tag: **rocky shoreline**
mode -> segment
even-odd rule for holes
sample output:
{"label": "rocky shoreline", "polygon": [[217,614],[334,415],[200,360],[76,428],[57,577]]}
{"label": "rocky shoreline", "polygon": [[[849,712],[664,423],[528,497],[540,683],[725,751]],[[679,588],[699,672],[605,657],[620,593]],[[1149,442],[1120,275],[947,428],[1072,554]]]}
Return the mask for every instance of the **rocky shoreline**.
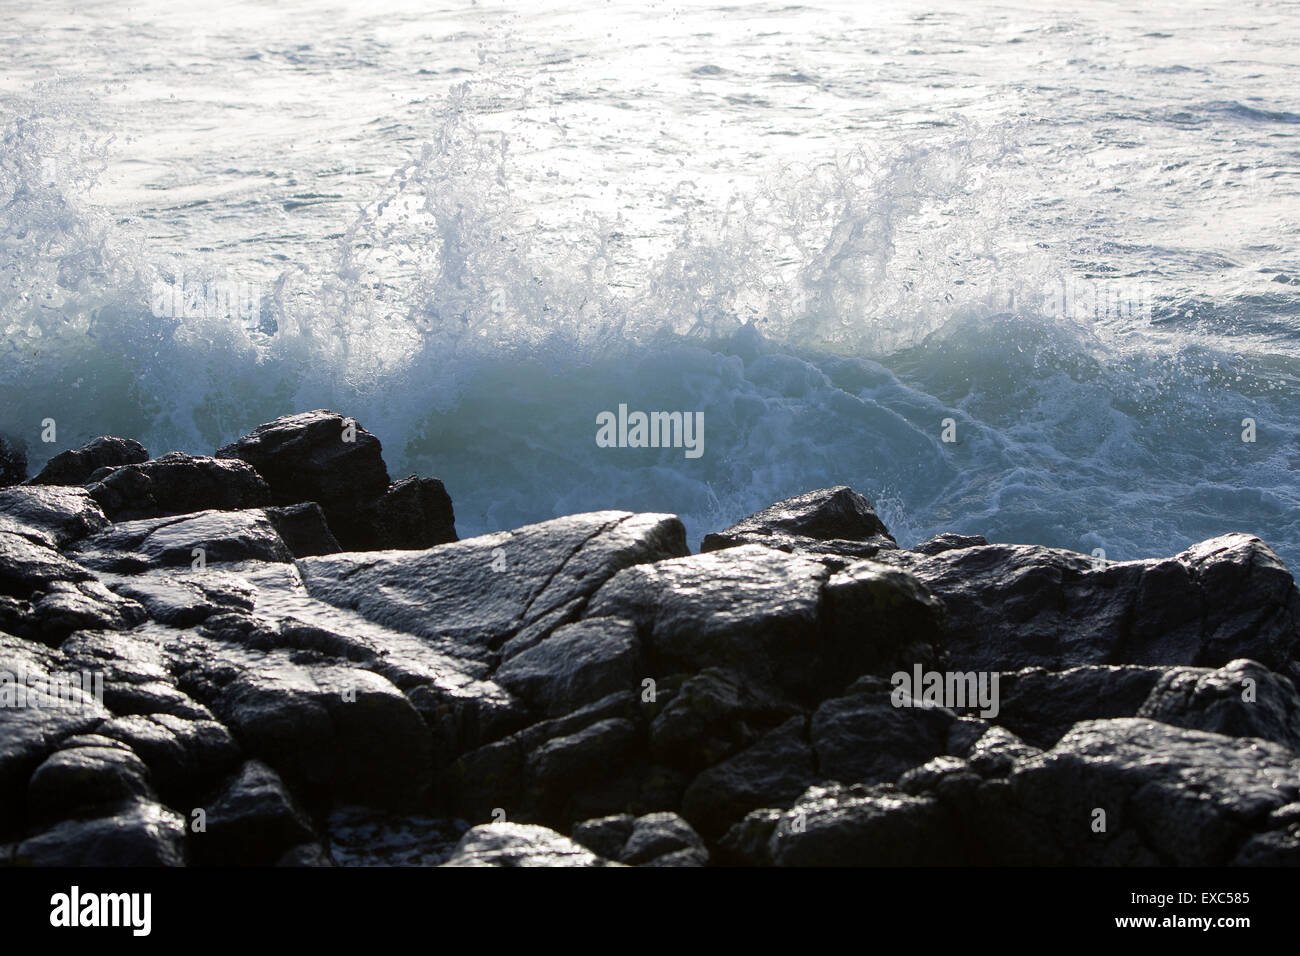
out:
{"label": "rocky shoreline", "polygon": [[109,437],[55,457],[38,475],[0,490],[0,865],[491,865],[1293,865],[1300,862],[1300,594],[1286,565],[1256,536],[1225,534],[1166,559],[1114,562],[1055,549],[948,534],[902,550],[866,499],[843,486],[782,501],[690,549],[676,516],[601,511],[457,541],[451,497],[436,478],[390,479],[377,438],[333,411],[279,418],[206,458],[175,453],[152,459],[137,442]]}

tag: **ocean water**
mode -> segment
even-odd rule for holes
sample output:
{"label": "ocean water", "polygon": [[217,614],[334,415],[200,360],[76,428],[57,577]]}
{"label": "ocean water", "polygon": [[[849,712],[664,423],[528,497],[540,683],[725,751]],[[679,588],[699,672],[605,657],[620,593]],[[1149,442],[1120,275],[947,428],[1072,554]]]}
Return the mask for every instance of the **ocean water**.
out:
{"label": "ocean water", "polygon": [[[277,415],[324,406],[350,414],[381,438],[394,477],[417,472],[445,480],[463,536],[603,507],[676,512],[692,540],[786,495],[843,482],[868,495],[903,545],[949,530],[1130,558],[1164,555],[1227,530],[1256,532],[1300,568],[1300,6],[1275,0],[1186,3],[925,3],[467,2],[97,3],[54,1],[0,8],[0,431],[26,440],[34,472],[50,455],[104,433],[140,438],[152,452],[207,452]],[[598,447],[596,416],[619,408],[703,413],[703,450]]]}

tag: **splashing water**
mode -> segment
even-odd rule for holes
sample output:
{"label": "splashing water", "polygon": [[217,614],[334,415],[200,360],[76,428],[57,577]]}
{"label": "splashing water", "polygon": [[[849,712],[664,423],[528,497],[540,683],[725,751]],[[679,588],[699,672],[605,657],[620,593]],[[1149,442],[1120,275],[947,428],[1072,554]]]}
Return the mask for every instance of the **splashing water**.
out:
{"label": "splashing water", "polygon": [[[136,125],[116,139],[101,132],[136,114],[143,78],[119,77],[130,107],[89,103],[76,82],[6,94],[0,173],[1,430],[27,438],[35,468],[52,453],[107,432],[141,438],[151,450],[205,452],[280,414],[326,405],[349,413],[381,437],[392,472],[438,474],[451,491],[462,536],[601,507],[680,513],[693,540],[785,495],[843,482],[869,495],[904,545],[946,529],[1131,558],[1166,553],[1229,529],[1259,533],[1294,566],[1300,555],[1300,466],[1294,228],[1259,211],[1296,208],[1296,120],[1283,95],[1249,107],[1217,46],[1187,64],[1129,63],[1138,23],[1014,19],[962,26],[960,11],[918,19],[906,5],[871,34],[875,76],[863,77],[852,39],[826,39],[816,71],[758,25],[695,14],[645,41],[666,52],[662,71],[624,82],[599,71],[625,53],[561,38],[587,7],[562,7],[560,23],[445,34],[445,61],[473,48],[468,77],[441,69],[438,88],[312,144],[303,134],[329,118],[304,109],[294,146],[248,134],[233,155],[161,162],[134,176],[176,200],[145,202],[122,157],[166,155],[156,132]],[[344,93],[412,82],[428,23],[402,6],[332,28],[318,14],[312,43],[220,39],[154,64],[163,76],[206,89],[218,67],[290,90],[303,74],[351,77]],[[618,407],[704,413],[704,455],[691,460],[678,448],[598,448],[595,416]],[[253,308],[158,309],[160,287],[213,289],[235,275]],[[1077,75],[1108,90],[1103,109],[1060,84]],[[1038,89],[1003,53],[1011,43],[1042,72]],[[816,18],[803,7],[763,14],[788,28]],[[936,67],[963,36],[977,60]],[[345,95],[339,113],[359,118],[377,107]],[[959,91],[967,100],[935,110],[933,90]],[[39,422],[58,421],[58,443],[39,443]],[[1201,40],[1237,34],[1209,16]],[[827,138],[803,114],[838,119]],[[181,28],[158,13],[153,28],[164,38]],[[1256,422],[1255,442],[1241,441],[1245,418]],[[1202,235],[1201,210],[1220,224]]]}

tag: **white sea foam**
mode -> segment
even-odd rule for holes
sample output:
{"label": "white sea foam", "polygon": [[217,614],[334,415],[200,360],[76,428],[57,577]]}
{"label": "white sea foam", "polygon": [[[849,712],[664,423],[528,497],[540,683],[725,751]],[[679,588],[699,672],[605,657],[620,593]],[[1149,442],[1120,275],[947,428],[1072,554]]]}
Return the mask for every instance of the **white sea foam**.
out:
{"label": "white sea foam", "polygon": [[[115,85],[100,103],[74,78],[33,91],[11,44],[0,168],[1,430],[27,437],[34,462],[103,432],[139,437],[153,451],[208,451],[276,415],[325,405],[344,411],[381,437],[393,472],[438,474],[452,494],[462,535],[605,507],[681,513],[692,540],[780,497],[844,482],[872,497],[903,544],[946,529],[1131,557],[1166,553],[1223,530],[1251,530],[1300,563],[1298,287],[1276,278],[1300,274],[1295,242],[1297,123],[1282,58],[1294,14],[1224,10],[1207,14],[1175,49],[1107,3],[1070,17],[1023,10],[1020,20],[898,6],[868,25],[846,6],[834,31],[807,8],[763,8],[751,18],[719,18],[691,7],[678,22],[619,7],[608,40],[578,3],[510,22],[490,6],[473,28],[399,4],[335,24],[316,5],[295,3],[286,14],[257,13],[260,33],[213,26],[200,43],[160,7],[130,26],[79,22],[96,61],[78,66],[39,30],[27,44],[31,57],[68,72],[100,64]],[[694,460],[671,448],[599,448],[591,439],[596,413],[616,407],[701,411],[708,426],[706,454]],[[154,310],[151,292],[179,279],[260,289],[258,309]],[[1052,289],[1085,287],[1142,308],[1062,309]],[[58,447],[40,445],[39,422],[59,421]],[[1231,42],[1250,43],[1254,66],[1239,68]],[[328,105],[310,100],[325,77],[334,87]],[[1242,419],[1257,421],[1257,442],[1241,442]],[[1256,15],[1275,23],[1271,33],[1243,30]],[[159,95],[159,80],[182,93],[181,105]],[[959,440],[940,440],[949,417]]]}

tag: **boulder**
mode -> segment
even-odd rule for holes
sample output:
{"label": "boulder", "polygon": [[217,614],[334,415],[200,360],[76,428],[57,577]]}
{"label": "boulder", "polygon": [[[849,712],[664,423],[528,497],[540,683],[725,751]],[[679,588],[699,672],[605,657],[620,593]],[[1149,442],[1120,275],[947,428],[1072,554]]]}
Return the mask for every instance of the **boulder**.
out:
{"label": "boulder", "polygon": [[193,832],[191,843],[194,862],[209,865],[268,865],[274,863],[295,847],[313,841],[315,836],[308,817],[298,806],[280,778],[272,769],[259,761],[249,760],[204,807],[204,829]]}
{"label": "boulder", "polygon": [[358,538],[354,547],[359,550],[397,549],[418,550],[458,540],[452,502],[442,482],[435,478],[422,478],[412,475],[394,483],[377,499],[361,508],[358,517]]}
{"label": "boulder", "polygon": [[464,835],[451,858],[441,865],[451,867],[595,867],[620,865],[597,856],[582,846],[554,831],[541,826],[511,823],[496,823],[475,826]]}
{"label": "boulder", "polygon": [[764,733],[800,713],[800,707],[735,672],[720,668],[706,668],[682,683],[652,722],[650,730],[651,755],[663,763],[697,773],[754,744]]}
{"label": "boulder", "polygon": [[1235,660],[1218,669],[1172,668],[1163,674],[1134,715],[1178,726],[1237,737],[1252,737],[1270,740],[1300,754],[1300,698],[1291,680],[1270,671],[1252,660]]}
{"label": "boulder", "polygon": [[755,545],[741,545],[716,552],[636,566],[620,572],[592,598],[585,615],[622,617],[637,623],[650,666],[658,673],[692,672],[708,667],[724,667],[793,696],[804,698],[839,689],[863,672],[915,660],[937,635],[938,603],[907,572],[862,561],[837,574],[816,560]]}
{"label": "boulder", "polygon": [[905,772],[946,751],[950,729],[957,717],[951,710],[930,706],[895,706],[890,685],[884,680],[855,684],[856,694],[824,701],[810,720],[810,740],[821,778],[846,784],[892,782]]}
{"label": "boulder", "polygon": [[154,796],[147,767],[130,749],[116,741],[102,738],[102,744],[89,740],[77,746],[67,746],[46,758],[33,774],[28,784],[28,819],[59,820],[133,799],[152,800]]}
{"label": "boulder", "polygon": [[21,536],[36,544],[54,548],[62,548],[79,539],[105,529],[109,523],[98,503],[83,488],[18,486],[0,490],[0,530]]}
{"label": "boulder", "polygon": [[364,550],[373,536],[362,513],[364,508],[387,494],[390,482],[379,439],[349,418],[324,409],[283,417],[262,425],[231,444],[217,450],[218,459],[239,459],[251,465],[268,485],[271,499],[263,503],[284,506],[309,501],[316,502],[321,508],[335,537],[347,550]]}
{"label": "boulder", "polygon": [[1009,799],[1017,813],[1003,823],[1007,846],[1018,846],[1027,862],[1051,865],[1151,865],[1220,866],[1229,863],[1253,836],[1276,829],[1280,820],[1270,815],[1300,798],[1300,755],[1273,742],[1180,728],[1138,717],[1080,722],[1049,751],[1019,764],[1009,778]]}
{"label": "boulder", "polygon": [[597,855],[609,859],[618,859],[631,833],[637,818],[628,812],[583,821],[574,825],[571,832],[572,839]]}
{"label": "boulder", "polygon": [[896,550],[879,555],[911,572],[942,601],[947,614],[943,633],[951,667],[961,670],[1013,670],[1036,666],[1055,671],[1086,664],[1189,665],[1215,667],[1246,656],[1276,670],[1285,670],[1300,640],[1300,592],[1283,562],[1258,537],[1234,533],[1203,542],[1169,559],[1109,562],[1062,550],[1026,545],[994,545],[966,547],[929,556]]}
{"label": "boulder", "polygon": [[659,812],[644,815],[634,820],[627,839],[616,858],[621,862],[630,865],[653,866],[705,866],[708,861],[708,852],[703,840],[680,815],[670,812]]}
{"label": "boulder", "polygon": [[845,485],[803,494],[780,501],[746,518],[723,531],[706,535],[701,544],[701,553],[748,544],[756,544],[788,552],[807,552],[870,558],[880,551],[897,548],[896,543],[868,500]]}
{"label": "boulder", "polygon": [[95,472],[101,468],[143,463],[150,458],[143,445],[134,440],[106,436],[95,439],[80,448],[67,450],[52,457],[41,471],[26,482],[31,485],[64,485],[68,486],[85,484]]}
{"label": "boulder", "polygon": [[635,627],[629,622],[614,618],[591,618],[559,627],[543,640],[506,660],[494,673],[494,680],[550,717],[566,713],[618,691],[638,688],[644,672]]}
{"label": "boulder", "polygon": [[185,825],[180,815],[151,801],[139,800],[119,805],[112,814],[88,819],[67,820],[22,841],[15,850],[14,861],[18,865],[62,867],[184,866],[186,862]]}
{"label": "boulder", "polygon": [[540,622],[554,628],[566,620],[548,617],[559,610],[571,613],[620,569],[685,553],[684,528],[676,517],[665,515],[634,515],[622,512],[599,512],[563,518],[419,551],[332,555],[302,559],[298,565],[309,594],[318,600],[355,611],[374,623],[418,636],[454,656],[486,662],[511,638]]}
{"label": "boulder", "polygon": [[1129,665],[1124,666],[1087,665],[1059,671],[1031,668],[1001,674],[999,682],[999,712],[995,720],[1038,748],[1050,748],[1076,723],[1086,720],[1136,716],[1167,669],[1162,667]]}
{"label": "boulder", "polygon": [[272,503],[270,489],[254,469],[245,463],[215,458],[200,457],[175,452],[142,463],[100,468],[87,481],[88,491],[111,521],[118,522],[186,514],[215,509],[225,511],[262,507]]}
{"label": "boulder", "polygon": [[263,509],[274,528],[295,558],[337,553],[342,549],[330,530],[324,514],[318,505],[312,501],[298,504]]}
{"label": "boulder", "polygon": [[716,838],[751,811],[763,807],[787,807],[817,779],[813,752],[807,740],[806,719],[797,716],[769,732],[747,749],[699,774],[684,794],[681,812],[704,836]]}

